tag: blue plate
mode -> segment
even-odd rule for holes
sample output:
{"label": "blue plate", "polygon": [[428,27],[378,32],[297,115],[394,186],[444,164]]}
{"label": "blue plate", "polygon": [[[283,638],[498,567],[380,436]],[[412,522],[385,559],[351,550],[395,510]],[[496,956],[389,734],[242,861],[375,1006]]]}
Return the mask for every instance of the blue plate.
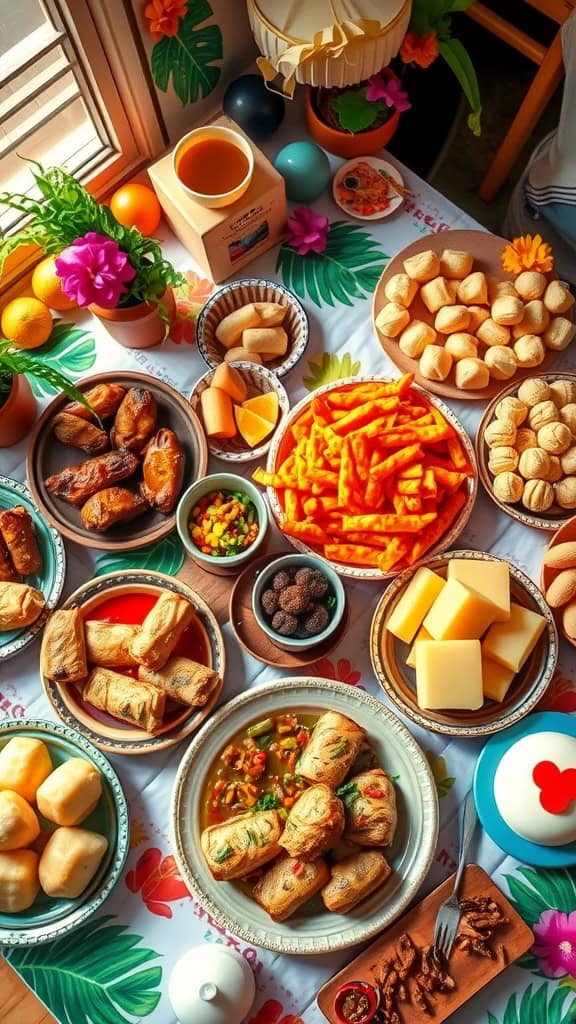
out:
{"label": "blue plate", "polygon": [[14,630],[0,632],[0,662],[18,653],[34,640],[43,627],[49,612],[56,606],[62,592],[65,577],[66,559],[62,538],[58,532],[48,524],[33,501],[28,488],[20,482],[0,475],[0,511],[20,504],[26,509],[32,518],[35,534],[42,560],[42,569],[37,573],[27,576],[25,582],[42,592],[46,601],[45,608],[37,620],[29,626]]}
{"label": "blue plate", "polygon": [[498,735],[493,736],[486,744],[477,761],[473,783],[474,795],[479,818],[485,831],[504,852],[527,864],[539,867],[563,868],[576,864],[576,842],[554,847],[540,845],[522,838],[506,824],[497,807],[494,796],[494,780],[496,771],[503,756],[512,745],[525,736],[544,731],[553,731],[576,737],[576,718],[566,714],[555,712],[539,712],[532,715]]}

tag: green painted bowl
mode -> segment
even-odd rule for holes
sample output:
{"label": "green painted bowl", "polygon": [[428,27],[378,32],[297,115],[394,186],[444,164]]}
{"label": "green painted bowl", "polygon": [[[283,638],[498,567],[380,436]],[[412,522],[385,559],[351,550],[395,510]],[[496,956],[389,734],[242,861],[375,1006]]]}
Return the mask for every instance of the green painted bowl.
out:
{"label": "green painted bowl", "polygon": [[[127,802],[118,776],[105,756],[76,731],[65,726],[41,720],[8,720],[0,724],[0,750],[13,736],[41,739],[47,746],[55,769],[69,758],[80,757],[92,763],[102,774],[102,795],[94,811],[81,823],[81,827],[100,833],[108,839],[108,850],[96,874],[82,894],[75,899],[52,898],[41,892],[32,906],[25,911],[13,914],[0,913],[0,944],[28,946],[60,937],[81,925],[100,908],[120,878],[129,849],[129,815]],[[57,826],[38,815],[43,832],[53,831]]]}

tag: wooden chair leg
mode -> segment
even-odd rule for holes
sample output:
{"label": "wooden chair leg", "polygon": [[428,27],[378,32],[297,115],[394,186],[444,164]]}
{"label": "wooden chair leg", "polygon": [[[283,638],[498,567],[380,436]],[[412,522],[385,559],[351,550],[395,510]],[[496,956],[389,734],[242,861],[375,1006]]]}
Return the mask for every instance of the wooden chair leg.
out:
{"label": "wooden chair leg", "polygon": [[563,72],[561,34],[559,30],[552,43],[510,127],[496,154],[480,187],[480,197],[489,203],[494,197],[509,174],[515,160],[562,78]]}

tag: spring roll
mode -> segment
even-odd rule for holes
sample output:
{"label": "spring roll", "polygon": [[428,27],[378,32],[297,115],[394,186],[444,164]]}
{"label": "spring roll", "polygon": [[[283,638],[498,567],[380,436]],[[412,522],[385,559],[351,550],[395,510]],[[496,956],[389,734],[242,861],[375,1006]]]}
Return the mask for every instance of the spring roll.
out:
{"label": "spring roll", "polygon": [[138,672],[138,679],[155,686],[164,692],[166,696],[180,703],[195,707],[201,707],[206,704],[216,688],[221,685],[222,681],[218,673],[206,666],[184,657],[171,657],[159,671],[151,671],[140,664]]}
{"label": "spring roll", "polygon": [[359,903],[383,884],[390,877],[392,870],[381,852],[374,850],[365,850],[348,857],[332,866],[332,877],[322,890],[322,898],[327,910],[342,914],[348,913]]}
{"label": "spring roll", "polygon": [[387,774],[381,769],[375,768],[354,776],[338,791],[344,803],[346,820],[345,838],[361,846],[388,846],[392,843],[397,823],[396,797],[394,786]]}
{"label": "spring roll", "polygon": [[210,826],[201,833],[201,847],[207,866],[216,880],[229,880],[247,876],[276,857],[280,851],[279,841],[284,823],[276,810],[270,810],[244,814],[229,819],[224,823]]}
{"label": "spring roll", "polygon": [[45,606],[45,599],[43,594],[38,590],[28,585],[4,580],[0,585],[0,631],[6,631],[30,625],[38,618]]}
{"label": "spring roll", "polygon": [[130,651],[130,645],[140,631],[140,626],[128,624],[112,623],[96,620],[87,620],[85,624],[85,635],[88,661],[92,664],[109,668],[133,667],[137,664]]}
{"label": "spring roll", "polygon": [[19,582],[19,576],[15,568],[7,547],[0,533],[0,581],[5,581]]}
{"label": "spring roll", "polygon": [[288,857],[277,861],[269,868],[253,889],[253,896],[275,922],[284,921],[317,893],[330,880],[330,870],[325,861],[321,858],[312,862],[306,863],[294,858]]}
{"label": "spring roll", "polygon": [[151,686],[105,668],[95,667],[90,673],[82,690],[82,696],[85,701],[98,709],[151,733],[155,731],[162,725],[165,703],[165,694]]}
{"label": "spring roll", "polygon": [[163,592],[154,606],[146,616],[139,632],[130,645],[130,651],[136,662],[151,670],[157,670],[163,667],[172,653],[184,631],[194,617],[195,613],[193,606],[187,599],[173,592]]}
{"label": "spring roll", "polygon": [[51,614],[43,632],[40,660],[41,673],[46,678],[62,683],[78,682],[85,679],[88,673],[86,649],[83,618],[79,608],[57,610]]}
{"label": "spring roll", "polygon": [[324,852],[337,844],[344,831],[345,819],[342,801],[325,784],[317,784],[304,791],[295,802],[288,815],[280,844],[290,855],[307,861],[315,860]]}
{"label": "spring roll", "polygon": [[356,758],[366,731],[338,712],[329,711],[319,718],[309,741],[300,758],[296,768],[297,773],[312,783],[322,782],[334,789],[342,783]]}
{"label": "spring roll", "polygon": [[22,506],[15,506],[0,512],[0,533],[9,552],[16,572],[23,576],[29,575],[37,572],[42,568],[42,558],[36,541],[32,519],[27,510]]}

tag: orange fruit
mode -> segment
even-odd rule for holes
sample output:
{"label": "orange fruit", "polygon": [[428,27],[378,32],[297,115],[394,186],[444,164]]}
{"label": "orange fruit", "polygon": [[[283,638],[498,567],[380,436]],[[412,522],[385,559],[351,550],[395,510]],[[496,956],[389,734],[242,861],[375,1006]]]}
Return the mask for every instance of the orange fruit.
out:
{"label": "orange fruit", "polygon": [[144,235],[152,235],[157,228],[161,217],[161,207],[153,190],[143,185],[132,183],[121,187],[112,196],[110,202],[110,209],[118,221],[124,226],[135,227]]}
{"label": "orange fruit", "polygon": [[76,307],[76,302],[68,298],[62,290],[62,282],[56,273],[54,257],[47,257],[36,266],[32,275],[32,289],[36,298],[51,308],[61,312]]}
{"label": "orange fruit", "polygon": [[27,296],[13,299],[7,304],[2,312],[0,320],[0,328],[3,336],[11,341],[14,346],[19,349],[31,349],[39,347],[47,341],[52,331],[52,316],[46,304],[36,298]]}

